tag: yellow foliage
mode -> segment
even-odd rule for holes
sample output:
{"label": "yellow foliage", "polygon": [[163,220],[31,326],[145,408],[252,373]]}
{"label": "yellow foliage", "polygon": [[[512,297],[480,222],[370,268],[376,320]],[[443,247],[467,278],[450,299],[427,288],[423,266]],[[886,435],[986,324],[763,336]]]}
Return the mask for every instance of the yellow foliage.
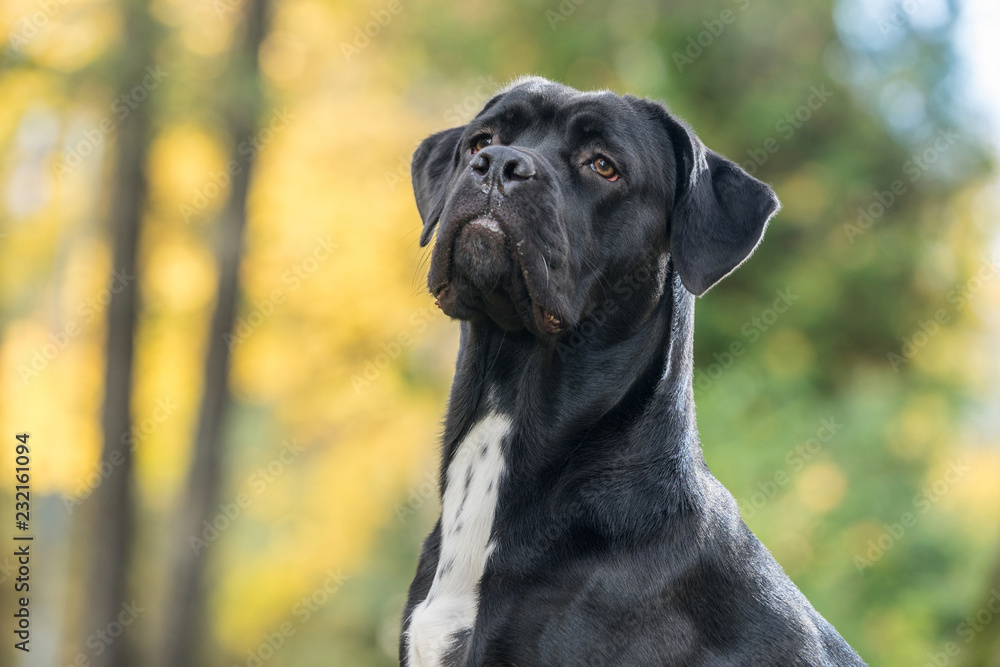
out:
{"label": "yellow foliage", "polygon": [[947,445],[945,437],[948,426],[948,407],[944,396],[936,394],[925,394],[912,397],[898,415],[886,425],[886,446],[899,458],[912,460],[926,457],[934,447],[943,447]]}
{"label": "yellow foliage", "polygon": [[121,26],[120,15],[112,3],[101,0],[63,0],[50,4],[22,0],[7,4],[0,20],[5,24],[1,26],[12,48],[27,54],[40,65],[64,72],[77,71],[91,64],[104,53],[109,44],[113,44]]}
{"label": "yellow foliage", "polygon": [[839,468],[832,462],[819,462],[809,466],[796,478],[796,492],[803,505],[813,512],[820,513],[825,513],[835,508],[842,501],[846,487],[846,478]]}
{"label": "yellow foliage", "polygon": [[766,342],[765,355],[767,366],[775,374],[784,377],[794,377],[803,373],[809,368],[813,361],[815,354],[812,344],[800,330],[784,328],[769,335]]}
{"label": "yellow foliage", "polygon": [[218,139],[209,135],[204,129],[188,125],[167,127],[153,142],[150,151],[149,173],[151,186],[150,197],[155,202],[169,202],[173,205],[167,211],[177,211],[179,203],[195,208],[197,212],[190,220],[204,224],[212,220],[212,215],[221,208],[228,193],[228,187],[223,187],[216,197],[208,199],[203,207],[198,199],[214,174],[224,170],[229,157]]}
{"label": "yellow foliage", "polygon": [[[36,321],[24,320],[8,326],[0,360],[0,406],[0,426],[5,434],[30,432],[33,455],[32,489],[40,495],[51,493],[78,493],[85,475],[90,472],[100,453],[100,437],[97,417],[100,406],[100,388],[103,383],[103,355],[99,349],[100,336],[93,333],[82,333],[70,338],[73,343],[60,348],[59,338],[69,335],[63,330],[53,331]],[[3,457],[0,468],[4,475],[13,475],[12,457]]]}
{"label": "yellow foliage", "polygon": [[[930,485],[939,480],[950,480],[946,475],[954,462],[967,468],[954,484],[949,484],[947,490],[939,496],[942,508],[953,514],[956,518],[971,527],[987,525],[994,526],[1000,523],[1000,486],[997,482],[1000,477],[1000,451],[996,449],[997,442],[993,442],[991,447],[967,447],[962,449],[951,459],[941,461],[928,472],[927,481]],[[993,539],[988,535],[983,535],[986,540]]]}
{"label": "yellow foliage", "polygon": [[814,167],[807,166],[796,171],[795,174],[777,187],[782,194],[782,222],[789,222],[803,226],[809,226],[815,224],[828,201],[828,195],[827,190],[823,183],[823,175]]}

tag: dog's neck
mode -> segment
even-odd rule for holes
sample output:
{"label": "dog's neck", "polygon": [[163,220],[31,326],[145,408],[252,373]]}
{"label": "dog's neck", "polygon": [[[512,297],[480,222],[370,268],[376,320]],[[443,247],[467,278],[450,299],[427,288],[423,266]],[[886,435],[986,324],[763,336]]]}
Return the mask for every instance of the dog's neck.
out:
{"label": "dog's neck", "polygon": [[[685,289],[669,263],[663,261],[658,290],[652,294],[640,318],[629,323],[627,334],[609,338],[598,326],[567,332],[554,346],[526,333],[509,334],[490,322],[463,322],[460,348],[445,430],[443,463],[446,468],[457,445],[472,426],[490,413],[501,413],[512,418],[515,453],[507,464],[528,474],[563,464],[587,443],[597,447],[621,442],[637,429],[654,428],[662,436],[656,439],[671,458],[689,455],[698,448],[692,386],[694,297]],[[635,442],[650,442],[648,438],[634,438]]]}

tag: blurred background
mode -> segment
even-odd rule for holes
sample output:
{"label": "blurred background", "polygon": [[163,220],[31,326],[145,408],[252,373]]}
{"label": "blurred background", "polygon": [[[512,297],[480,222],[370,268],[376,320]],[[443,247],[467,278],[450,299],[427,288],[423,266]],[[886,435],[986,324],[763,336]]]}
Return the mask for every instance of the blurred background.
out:
{"label": "blurred background", "polygon": [[[547,0],[460,4],[434,0],[0,0],[4,41],[0,81],[0,571],[1,664],[26,666],[395,665],[399,616],[421,543],[436,517],[437,440],[456,353],[458,326],[439,315],[424,287],[427,253],[417,246],[419,223],[410,188],[409,156],[426,134],[464,123],[511,77],[534,72],[582,88],[603,88],[666,100],[706,142],[773,186],[784,203],[756,256],[697,303],[696,392],[705,459],[742,506],[747,522],[819,610],[872,665],[1000,665],[1000,192],[995,167],[1000,146],[1000,13],[994,0],[641,1]],[[12,648],[15,434],[30,432],[32,483],[31,653]]]}

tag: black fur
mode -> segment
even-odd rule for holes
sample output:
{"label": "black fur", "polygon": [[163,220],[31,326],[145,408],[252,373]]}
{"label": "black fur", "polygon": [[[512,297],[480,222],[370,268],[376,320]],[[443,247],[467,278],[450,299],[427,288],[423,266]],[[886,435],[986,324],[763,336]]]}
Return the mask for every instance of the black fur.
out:
{"label": "black fur", "polygon": [[[448,463],[469,427],[493,408],[510,415],[515,425],[503,444],[505,466],[491,538],[497,545],[482,574],[476,625],[447,661],[457,665],[864,665],[862,660],[808,602],[741,519],[735,501],[705,466],[696,428],[692,388],[693,296],[702,294],[751,255],[779,203],[771,190],[728,160],[706,149],[692,132],[657,103],[609,93],[585,93],[538,78],[519,81],[491,100],[471,124],[428,137],[414,155],[413,180],[426,245],[438,227],[428,285],[448,314],[461,320],[461,344],[443,439],[442,492]],[[411,611],[427,594],[438,562],[441,523],[426,540],[404,613],[400,660],[406,665],[406,628]],[[609,182],[589,166],[596,153],[613,161],[621,177]],[[483,216],[494,220],[502,235],[464,226]],[[494,144],[472,155],[473,139],[490,132]]]}

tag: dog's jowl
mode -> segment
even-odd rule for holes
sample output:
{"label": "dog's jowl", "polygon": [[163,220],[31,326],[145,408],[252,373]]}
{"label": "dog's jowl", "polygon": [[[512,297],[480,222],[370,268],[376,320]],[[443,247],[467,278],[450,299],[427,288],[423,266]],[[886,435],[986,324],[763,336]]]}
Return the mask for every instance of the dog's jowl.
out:
{"label": "dog's jowl", "polygon": [[537,77],[517,81],[491,99],[471,123],[426,138],[414,155],[412,170],[417,206],[423,221],[422,246],[435,237],[427,286],[446,315],[461,321],[461,343],[443,436],[441,480],[442,516],[424,544],[403,616],[399,661],[409,667],[635,665],[864,665],[863,661],[805,598],[742,521],[734,499],[705,466],[697,433],[692,389],[694,301],[752,255],[779,203],[770,188],[703,145],[690,128],[656,102],[604,92],[584,93]]}

